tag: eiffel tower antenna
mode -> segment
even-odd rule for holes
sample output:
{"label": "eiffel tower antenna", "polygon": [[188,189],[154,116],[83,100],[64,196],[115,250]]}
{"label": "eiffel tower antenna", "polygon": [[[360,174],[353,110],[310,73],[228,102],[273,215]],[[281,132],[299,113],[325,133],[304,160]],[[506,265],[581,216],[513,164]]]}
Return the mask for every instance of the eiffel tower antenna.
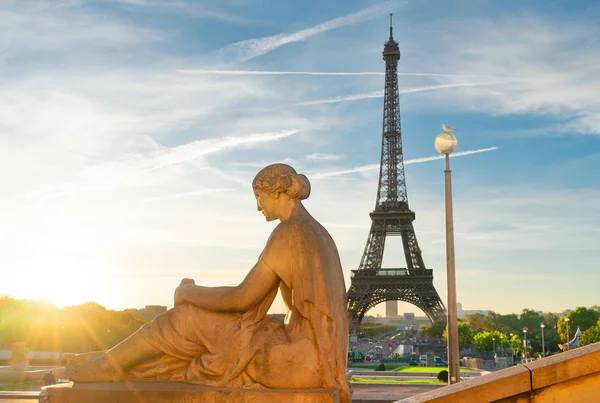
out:
{"label": "eiffel tower antenna", "polygon": [[389,14],[390,18],[390,39],[393,39],[393,14],[391,13]]}
{"label": "eiffel tower antenna", "polygon": [[[444,320],[446,315],[445,308],[433,284],[433,271],[425,267],[415,233],[413,224],[415,213],[409,208],[404,167],[400,117],[398,75],[397,69],[400,56],[399,44],[393,39],[392,14],[390,14],[390,39],[384,44],[383,57],[386,66],[384,100],[384,109],[380,172],[374,212],[369,213],[372,223],[364,252],[358,270],[352,270],[351,284],[348,294],[348,305],[350,325],[356,330],[367,311],[379,303],[387,301],[395,311],[397,317],[397,301],[404,301],[412,304],[421,309],[431,321]],[[382,268],[384,248],[387,236],[400,236],[406,263],[405,268]]]}

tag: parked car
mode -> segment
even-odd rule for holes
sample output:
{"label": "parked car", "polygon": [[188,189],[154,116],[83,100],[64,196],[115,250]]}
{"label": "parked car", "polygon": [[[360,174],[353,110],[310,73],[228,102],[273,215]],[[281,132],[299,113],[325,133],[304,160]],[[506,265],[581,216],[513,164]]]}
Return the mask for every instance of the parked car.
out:
{"label": "parked car", "polygon": [[440,357],[439,356],[435,356],[434,359],[434,366],[437,367],[444,367],[448,365],[447,362]]}

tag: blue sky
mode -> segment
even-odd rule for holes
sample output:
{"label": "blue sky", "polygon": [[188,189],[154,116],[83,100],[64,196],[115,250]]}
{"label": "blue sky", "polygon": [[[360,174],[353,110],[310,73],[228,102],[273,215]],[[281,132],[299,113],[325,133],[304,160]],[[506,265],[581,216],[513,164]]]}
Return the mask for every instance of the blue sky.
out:
{"label": "blue sky", "polygon": [[[444,122],[457,128],[458,152],[476,151],[453,159],[458,299],[465,309],[491,309],[504,313],[530,308],[551,312],[596,303],[599,280],[600,194],[600,81],[599,6],[590,1],[539,1],[517,2],[475,1],[226,1],[92,0],[17,1],[0,1],[0,206],[0,266],[2,270],[0,293],[70,304],[91,300],[112,308],[138,307],[147,304],[171,305],[172,293],[182,277],[192,277],[204,285],[236,285],[255,262],[273,226],[257,213],[249,183],[257,171],[268,163],[284,160],[312,179],[313,193],[305,205],[330,231],[338,246],[349,286],[350,270],[357,268],[368,233],[376,191],[380,147],[384,63],[380,55],[388,33],[388,13],[394,12],[394,33],[401,47],[400,74],[402,129],[409,201],[417,216],[415,227],[427,267],[434,269],[436,289],[446,299],[443,199],[443,161],[427,159],[436,156],[433,141]],[[405,266],[399,238],[388,241],[384,263],[391,267]],[[400,312],[416,310],[403,304]]]}

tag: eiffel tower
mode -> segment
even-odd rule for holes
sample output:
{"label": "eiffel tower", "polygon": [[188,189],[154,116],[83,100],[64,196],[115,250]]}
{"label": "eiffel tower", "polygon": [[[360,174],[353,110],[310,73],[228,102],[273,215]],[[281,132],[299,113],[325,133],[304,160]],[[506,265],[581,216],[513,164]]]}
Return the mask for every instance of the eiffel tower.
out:
{"label": "eiffel tower", "polygon": [[[445,308],[433,284],[433,271],[425,267],[413,227],[415,213],[409,209],[405,177],[402,147],[397,66],[400,56],[399,44],[393,39],[393,28],[390,13],[390,38],[384,45],[383,58],[386,66],[381,160],[378,189],[375,209],[370,215],[372,223],[366,246],[358,270],[352,270],[351,284],[348,294],[349,321],[352,328],[357,329],[367,311],[379,303],[387,301],[404,301],[412,304],[423,310],[431,321],[444,320],[446,315]],[[387,236],[401,236],[407,268],[381,268],[385,244]]]}

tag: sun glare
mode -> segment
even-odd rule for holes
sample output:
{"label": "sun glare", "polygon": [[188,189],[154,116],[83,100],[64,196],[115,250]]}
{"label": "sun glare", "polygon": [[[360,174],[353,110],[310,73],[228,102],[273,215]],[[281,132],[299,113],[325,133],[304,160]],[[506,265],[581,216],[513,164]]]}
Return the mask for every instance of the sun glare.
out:
{"label": "sun glare", "polygon": [[80,304],[89,300],[90,290],[94,285],[94,281],[100,273],[107,271],[90,262],[91,259],[86,259],[74,253],[42,253],[23,262],[13,274],[13,281],[12,294],[17,297],[39,300],[45,300],[53,303],[58,307],[69,305]]}

